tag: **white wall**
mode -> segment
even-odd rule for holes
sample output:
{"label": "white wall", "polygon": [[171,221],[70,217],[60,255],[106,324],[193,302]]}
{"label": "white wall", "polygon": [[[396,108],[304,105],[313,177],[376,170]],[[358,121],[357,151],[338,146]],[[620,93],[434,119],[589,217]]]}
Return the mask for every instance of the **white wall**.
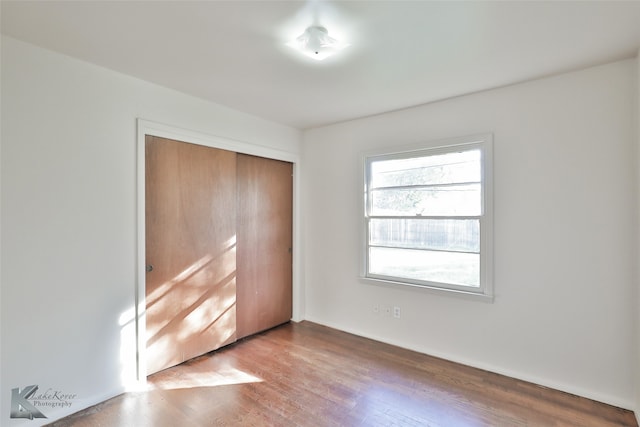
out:
{"label": "white wall", "polygon": [[300,131],[238,112],[20,42],[10,38],[2,37],[2,125],[1,204],[2,236],[1,306],[2,358],[0,402],[0,425],[40,425],[41,421],[9,420],[10,388],[38,384],[42,393],[48,389],[77,394],[71,408],[42,411],[52,420],[124,391],[124,384],[134,379],[135,339],[132,318],[136,273],[136,117],[294,153],[299,153]]}
{"label": "white wall", "polygon": [[636,271],[636,293],[635,297],[636,305],[636,353],[634,354],[635,382],[635,415],[640,425],[640,262],[637,261],[640,257],[640,49],[636,57],[636,84],[635,88],[636,100],[635,106],[636,118],[636,193],[636,249],[635,254],[637,266]]}
{"label": "white wall", "polygon": [[[580,71],[308,131],[303,136],[303,216],[305,223],[306,312],[308,319],[354,333],[626,407],[634,408],[633,356],[635,351],[635,236],[635,160],[635,61],[629,60]],[[370,285],[359,281],[359,234],[362,193],[358,155],[365,150],[486,132],[494,132],[495,226],[495,303],[487,303],[411,289]],[[401,306],[401,320],[372,312],[374,303]]]}
{"label": "white wall", "polygon": [[[2,340],[1,338],[3,334],[2,329],[2,320],[3,316],[2,311],[2,283],[1,279],[2,275],[2,231],[2,198],[1,196],[2,180],[1,166],[2,162],[2,133],[3,135],[2,126],[2,103],[0,102],[0,390],[3,384],[2,380],[1,367],[3,366],[2,361],[3,350],[2,345]],[[2,41],[0,34],[0,101],[1,101],[2,97],[2,57],[1,53]],[[0,417],[4,415],[2,402],[0,400]],[[1,8],[0,9],[0,21],[1,19]],[[3,397],[0,391],[0,398]]]}

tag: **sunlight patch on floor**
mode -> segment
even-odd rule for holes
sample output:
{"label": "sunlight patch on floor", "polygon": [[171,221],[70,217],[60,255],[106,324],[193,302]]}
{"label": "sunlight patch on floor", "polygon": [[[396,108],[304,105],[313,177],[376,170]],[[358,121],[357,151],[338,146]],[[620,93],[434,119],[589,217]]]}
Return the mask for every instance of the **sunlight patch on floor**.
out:
{"label": "sunlight patch on floor", "polygon": [[263,382],[262,379],[232,367],[228,367],[210,373],[204,372],[181,373],[179,377],[173,378],[160,378],[149,380],[148,385],[149,390],[159,389],[163,390],[193,388],[204,387],[213,387],[229,385],[234,385]]}

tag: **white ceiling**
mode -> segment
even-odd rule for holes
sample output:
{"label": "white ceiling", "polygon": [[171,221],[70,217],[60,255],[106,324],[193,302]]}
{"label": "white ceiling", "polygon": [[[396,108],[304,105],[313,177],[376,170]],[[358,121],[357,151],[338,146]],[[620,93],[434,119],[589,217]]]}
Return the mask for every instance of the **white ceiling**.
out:
{"label": "white ceiling", "polygon": [[[640,1],[620,2],[547,2],[327,1],[301,2],[295,1],[15,1],[1,0],[1,33],[282,124],[304,129],[390,111],[597,64],[635,56],[640,48]],[[324,25],[332,36],[352,44],[337,57],[320,62],[302,56],[284,44],[301,33],[312,23]]]}

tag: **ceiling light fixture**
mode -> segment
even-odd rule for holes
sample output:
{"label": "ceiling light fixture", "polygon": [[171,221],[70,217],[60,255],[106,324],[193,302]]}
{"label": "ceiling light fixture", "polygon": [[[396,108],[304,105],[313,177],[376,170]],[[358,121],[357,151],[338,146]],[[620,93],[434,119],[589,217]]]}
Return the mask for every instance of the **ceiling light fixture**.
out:
{"label": "ceiling light fixture", "polygon": [[349,44],[341,42],[329,36],[327,29],[321,26],[310,26],[305,30],[303,34],[287,44],[287,45],[316,60],[322,60],[332,55],[349,46]]}

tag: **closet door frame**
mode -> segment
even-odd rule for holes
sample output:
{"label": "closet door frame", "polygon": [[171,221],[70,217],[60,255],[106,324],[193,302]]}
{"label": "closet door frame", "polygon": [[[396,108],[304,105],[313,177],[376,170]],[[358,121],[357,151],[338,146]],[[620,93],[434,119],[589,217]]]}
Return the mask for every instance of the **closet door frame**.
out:
{"label": "closet door frame", "polygon": [[146,359],[146,311],[145,230],[145,137],[150,135],[215,148],[277,160],[293,163],[293,254],[292,277],[292,320],[297,321],[303,320],[303,296],[301,286],[300,222],[299,217],[300,160],[298,154],[245,142],[230,139],[142,119],[137,119],[137,203],[136,208],[137,222],[137,248],[135,298],[136,345],[136,374],[138,385],[143,387],[146,383],[147,374]]}

